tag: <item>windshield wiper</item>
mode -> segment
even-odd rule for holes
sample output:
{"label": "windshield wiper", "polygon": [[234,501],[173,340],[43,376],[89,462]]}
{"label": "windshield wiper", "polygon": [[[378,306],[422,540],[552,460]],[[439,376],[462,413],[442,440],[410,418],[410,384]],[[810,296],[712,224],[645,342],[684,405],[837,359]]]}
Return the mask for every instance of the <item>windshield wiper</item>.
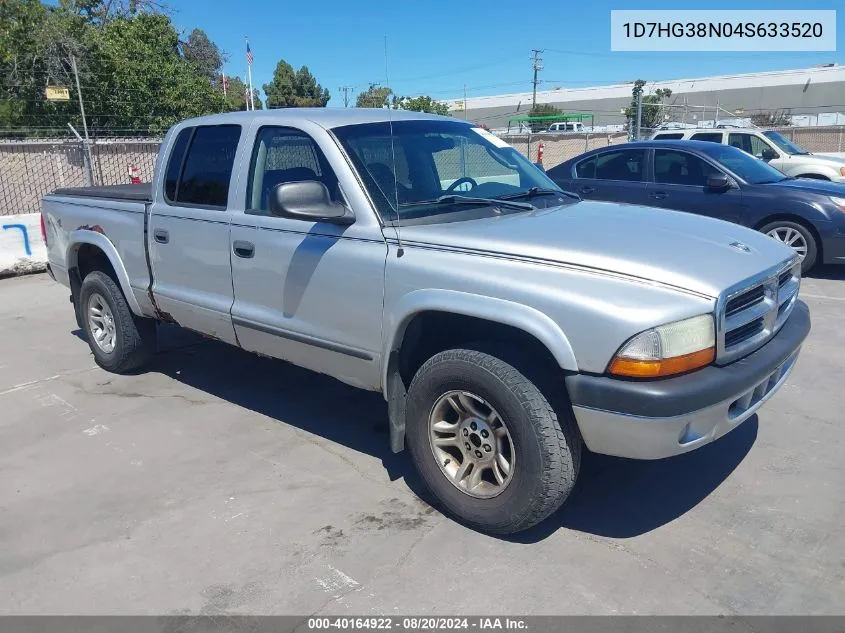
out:
{"label": "windshield wiper", "polygon": [[456,204],[479,205],[502,206],[520,210],[534,210],[532,204],[516,202],[505,199],[492,198],[472,197],[452,194],[448,194],[438,197],[435,202],[439,204]]}
{"label": "windshield wiper", "polygon": [[505,194],[500,196],[496,196],[496,199],[501,200],[513,200],[523,198],[530,198],[541,195],[562,195],[580,200],[580,196],[569,192],[547,188],[543,188],[534,186],[529,188],[525,191],[511,194]]}

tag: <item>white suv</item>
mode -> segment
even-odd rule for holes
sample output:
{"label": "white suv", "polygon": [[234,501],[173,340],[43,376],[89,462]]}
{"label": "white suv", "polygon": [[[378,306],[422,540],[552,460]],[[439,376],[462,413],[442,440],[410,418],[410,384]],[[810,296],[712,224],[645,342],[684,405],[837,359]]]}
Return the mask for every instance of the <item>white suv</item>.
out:
{"label": "white suv", "polygon": [[779,132],[740,128],[715,129],[711,128],[659,130],[652,136],[652,140],[697,140],[714,142],[734,146],[766,162],[788,176],[820,179],[838,182],[845,182],[845,155],[827,154],[812,154],[792,142]]}

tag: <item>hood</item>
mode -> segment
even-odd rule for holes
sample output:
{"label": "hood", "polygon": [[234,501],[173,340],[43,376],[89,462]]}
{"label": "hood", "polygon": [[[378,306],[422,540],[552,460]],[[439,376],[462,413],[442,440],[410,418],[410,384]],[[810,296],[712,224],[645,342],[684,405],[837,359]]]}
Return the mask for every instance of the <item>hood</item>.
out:
{"label": "hood", "polygon": [[821,157],[827,159],[836,164],[841,165],[845,164],[845,153],[833,153],[825,152],[823,153],[813,153],[812,155],[815,157]]}
{"label": "hood", "polygon": [[[690,214],[634,205],[587,201],[574,204],[475,220],[404,226],[400,229],[402,240],[410,246],[412,242],[585,267],[666,284],[714,298],[731,286],[793,257],[793,251],[770,237],[738,225]],[[730,245],[735,241],[745,245],[748,251]]]}
{"label": "hood", "polygon": [[793,190],[811,192],[827,196],[832,196],[845,197],[845,184],[818,179],[808,178],[793,178],[763,185],[766,187],[779,187]]}

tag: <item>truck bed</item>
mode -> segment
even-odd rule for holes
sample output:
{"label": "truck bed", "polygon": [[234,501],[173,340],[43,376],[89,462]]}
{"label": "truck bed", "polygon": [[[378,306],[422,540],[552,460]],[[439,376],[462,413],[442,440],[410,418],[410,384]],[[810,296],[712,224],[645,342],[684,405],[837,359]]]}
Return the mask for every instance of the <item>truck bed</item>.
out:
{"label": "truck bed", "polygon": [[152,202],[152,183],[142,183],[140,184],[126,184],[106,186],[60,188],[55,190],[52,195],[97,198],[138,202]]}

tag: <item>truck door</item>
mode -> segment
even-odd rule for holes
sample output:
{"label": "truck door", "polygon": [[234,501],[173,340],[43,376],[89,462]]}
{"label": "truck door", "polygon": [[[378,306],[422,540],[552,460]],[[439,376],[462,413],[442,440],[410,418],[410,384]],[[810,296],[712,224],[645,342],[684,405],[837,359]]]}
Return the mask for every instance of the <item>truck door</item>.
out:
{"label": "truck door", "polygon": [[[323,148],[308,132],[293,127],[263,126],[255,132],[248,175],[241,179],[243,214],[235,214],[231,234],[231,245],[234,300],[231,316],[242,348],[280,358],[361,387],[372,388],[379,386],[384,277],[387,246],[376,218],[362,204],[364,197],[338,149],[322,131]],[[342,225],[270,215],[268,200],[275,186],[285,183],[310,180],[324,183],[333,199],[354,209],[357,217],[352,225]],[[342,166],[336,172],[332,164]]]}
{"label": "truck door", "polygon": [[147,236],[153,279],[153,292],[157,306],[182,326],[234,344],[236,340],[230,314],[233,297],[229,249],[229,187],[241,134],[241,126],[228,124],[182,128],[170,144],[171,149],[165,166],[161,168],[150,216]]}

